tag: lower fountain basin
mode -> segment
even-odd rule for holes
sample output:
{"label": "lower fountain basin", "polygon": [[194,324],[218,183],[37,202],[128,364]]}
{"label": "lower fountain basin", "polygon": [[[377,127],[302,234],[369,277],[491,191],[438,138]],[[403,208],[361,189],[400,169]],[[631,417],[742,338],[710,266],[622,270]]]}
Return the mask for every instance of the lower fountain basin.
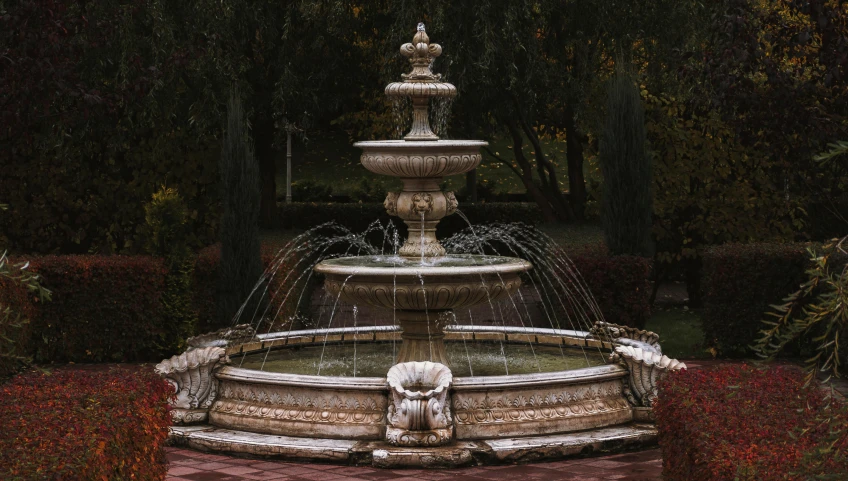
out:
{"label": "lower fountain basin", "polygon": [[[209,424],[219,429],[304,438],[381,441],[386,434],[389,391],[386,377],[340,377],[276,373],[238,367],[241,355],[249,355],[287,347],[319,346],[329,342],[357,339],[357,343],[390,342],[400,337],[395,327],[371,327],[291,332],[260,336],[260,341],[227,348],[234,364],[215,372],[219,382],[218,397],[209,411]],[[455,426],[455,440],[496,439],[566,433],[627,423],[633,420],[633,410],[623,394],[623,385],[629,372],[619,364],[607,364],[564,371],[492,376],[454,376],[450,397],[450,406]],[[590,351],[610,346],[588,338],[587,332],[547,329],[450,326],[445,335],[447,341],[485,341],[495,343],[519,344],[531,342],[540,347],[568,348],[583,347]]]}
{"label": "lower fountain basin", "polygon": [[520,274],[530,269],[532,265],[525,260],[509,257],[474,255],[457,255],[441,258],[423,260],[396,256],[362,256],[331,259],[323,261],[314,267],[314,271],[325,275],[325,287],[329,292],[340,295],[343,300],[355,304],[365,304],[386,309],[421,311],[435,311],[464,308],[486,302],[503,299],[514,293],[521,285]]}

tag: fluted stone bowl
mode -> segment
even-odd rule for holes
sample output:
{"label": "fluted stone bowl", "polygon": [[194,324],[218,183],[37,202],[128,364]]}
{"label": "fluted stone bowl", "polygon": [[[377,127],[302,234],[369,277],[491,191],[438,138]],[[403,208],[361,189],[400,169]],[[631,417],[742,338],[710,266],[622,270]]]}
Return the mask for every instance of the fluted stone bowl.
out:
{"label": "fluted stone bowl", "polygon": [[525,260],[500,256],[458,255],[429,260],[422,264],[418,259],[386,256],[365,256],[330,259],[320,262],[313,270],[325,275],[325,287],[329,293],[340,295],[343,300],[355,304],[365,304],[386,309],[411,310],[415,311],[457,309],[506,298],[515,292],[521,284],[520,274],[533,266]]}
{"label": "fluted stone bowl", "polygon": [[463,140],[413,141],[400,140],[356,142],[354,146],[362,149],[361,162],[366,169],[377,174],[405,178],[437,178],[465,173],[477,167],[482,159],[479,149],[489,144],[485,141]]}
{"label": "fluted stone bowl", "polygon": [[453,380],[452,371],[446,366],[438,363],[428,362],[407,362],[394,365],[387,373],[387,381],[389,388],[405,398],[414,400],[430,398],[440,394],[449,388]]}

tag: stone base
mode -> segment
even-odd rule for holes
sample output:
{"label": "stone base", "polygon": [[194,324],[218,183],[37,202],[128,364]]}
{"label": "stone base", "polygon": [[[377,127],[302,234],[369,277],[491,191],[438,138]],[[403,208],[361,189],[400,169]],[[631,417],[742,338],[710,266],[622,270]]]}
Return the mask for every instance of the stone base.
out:
{"label": "stone base", "polygon": [[250,433],[217,428],[209,425],[197,426],[173,426],[170,430],[171,443],[205,451],[271,458],[339,463],[353,465],[369,465],[385,468],[416,467],[434,468],[457,467],[470,465],[524,463],[544,460],[612,453],[649,447],[656,444],[656,427],[647,424],[631,423],[630,424],[574,433],[517,438],[459,441],[447,446],[433,447],[400,447],[377,441],[359,441],[292,437]]}
{"label": "stone base", "polygon": [[170,413],[171,413],[172,422],[177,425],[187,425],[203,423],[208,420],[208,409],[189,409],[173,408]]}
{"label": "stone base", "polygon": [[434,429],[426,431],[413,431],[387,426],[386,439],[391,445],[409,447],[432,447],[444,445],[450,443],[453,437],[453,430],[450,428],[438,429]]}

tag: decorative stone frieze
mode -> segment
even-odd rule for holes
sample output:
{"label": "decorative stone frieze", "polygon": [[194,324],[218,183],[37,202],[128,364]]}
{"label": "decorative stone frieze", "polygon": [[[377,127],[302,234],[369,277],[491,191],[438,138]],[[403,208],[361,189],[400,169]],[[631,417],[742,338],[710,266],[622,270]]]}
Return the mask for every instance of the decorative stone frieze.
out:
{"label": "decorative stone frieze", "polygon": [[661,354],[661,347],[659,341],[659,335],[651,331],[642,330],[634,327],[624,326],[603,321],[596,321],[590,330],[590,334],[597,339],[624,345],[628,345]]}
{"label": "decorative stone frieze", "polygon": [[386,375],[391,398],[388,408],[386,440],[392,445],[405,446],[436,446],[449,443],[453,438],[452,420],[448,395],[448,391],[453,379],[450,369],[442,364],[430,362],[408,362],[394,365]]}
{"label": "decorative stone frieze", "polygon": [[617,346],[611,357],[612,361],[625,365],[629,371],[629,377],[624,387],[624,393],[630,403],[636,407],[652,407],[657,398],[657,383],[667,372],[675,370],[686,369],[686,364],[658,353],[644,350],[641,348],[629,346]]}
{"label": "decorative stone frieze", "polygon": [[192,350],[163,361],[155,366],[155,372],[161,376],[175,388],[175,396],[170,402],[172,419],[175,424],[191,424],[206,421],[208,410],[215,400],[217,393],[217,381],[213,375],[215,369],[231,362],[222,347],[206,347]]}

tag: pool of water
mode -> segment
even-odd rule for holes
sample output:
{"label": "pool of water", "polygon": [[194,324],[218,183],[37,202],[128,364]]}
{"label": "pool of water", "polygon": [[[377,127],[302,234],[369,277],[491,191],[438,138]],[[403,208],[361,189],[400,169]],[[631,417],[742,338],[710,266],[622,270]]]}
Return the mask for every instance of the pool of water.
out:
{"label": "pool of water", "polygon": [[[488,376],[510,374],[524,374],[570,370],[605,364],[605,355],[597,349],[587,349],[520,344],[469,342],[447,342],[446,349],[454,376]],[[233,365],[238,367],[276,372],[306,375],[384,377],[394,362],[395,356],[401,345],[390,343],[348,343],[323,346],[290,347],[250,354],[241,358],[233,358]]]}

